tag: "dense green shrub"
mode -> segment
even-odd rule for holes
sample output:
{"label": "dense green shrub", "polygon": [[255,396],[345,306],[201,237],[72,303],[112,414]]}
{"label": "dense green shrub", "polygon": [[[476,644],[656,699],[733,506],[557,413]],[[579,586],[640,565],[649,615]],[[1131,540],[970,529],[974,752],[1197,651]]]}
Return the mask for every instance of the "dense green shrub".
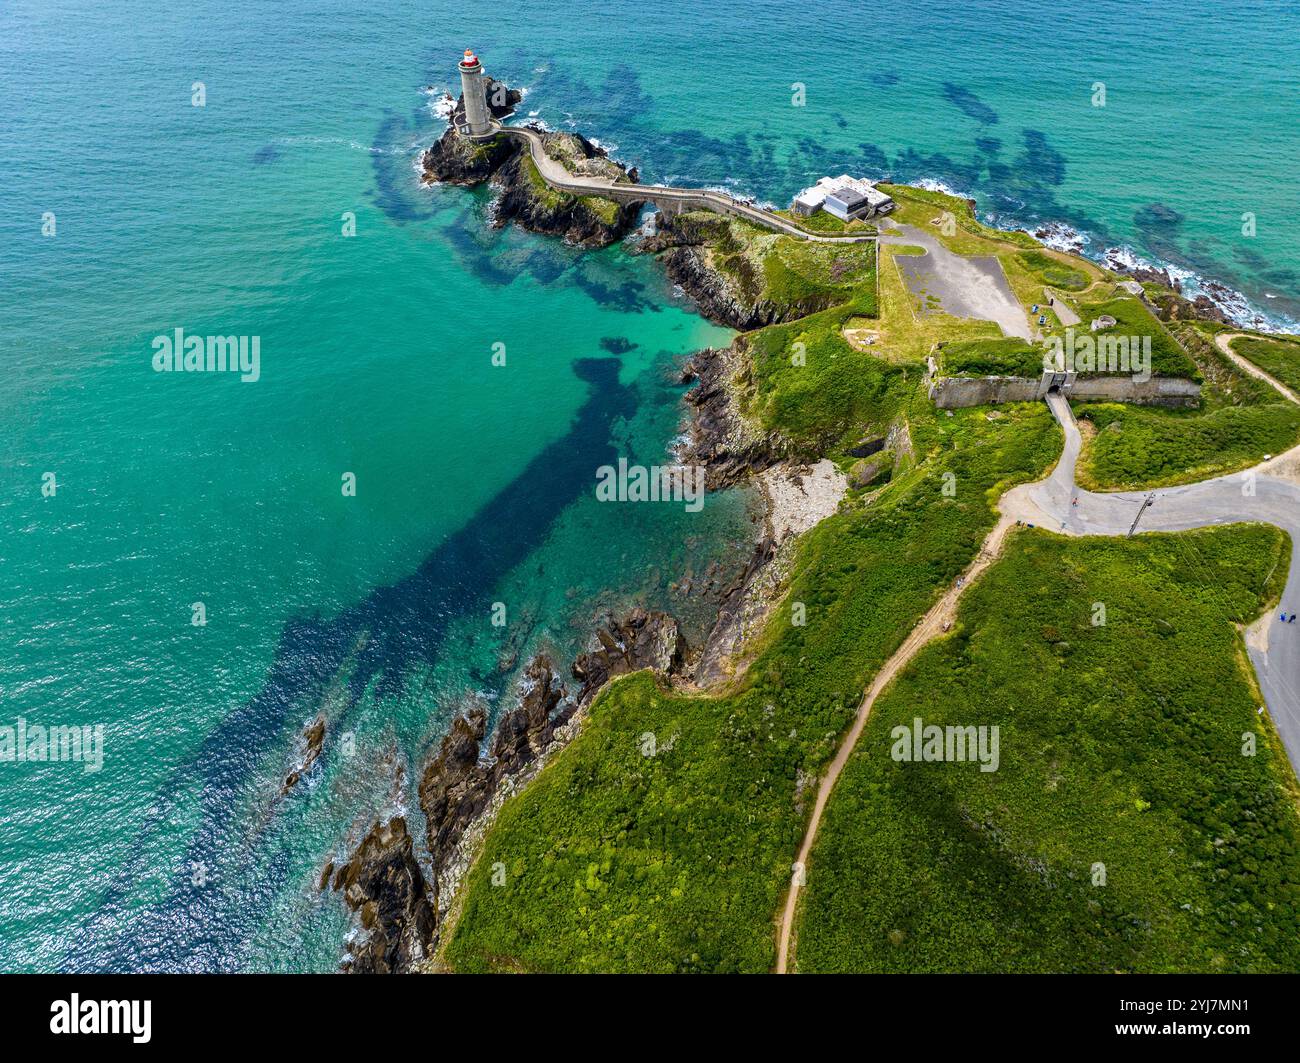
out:
{"label": "dense green shrub", "polygon": [[[1257,715],[1255,691],[1242,669],[1238,624],[1257,615],[1285,579],[1290,545],[1276,529],[1245,526],[1176,536],[1148,535],[1129,540],[1070,540],[1040,532],[1022,532],[964,601],[952,636],[925,649],[880,700],[829,806],[811,859],[798,939],[798,968],[812,971],[1262,971],[1300,968],[1300,833],[1292,773],[1270,723]],[[999,767],[987,774],[971,763],[905,763],[891,759],[891,728],[926,723],[1000,727]],[[1257,756],[1242,755],[1246,733],[1257,741]]]}

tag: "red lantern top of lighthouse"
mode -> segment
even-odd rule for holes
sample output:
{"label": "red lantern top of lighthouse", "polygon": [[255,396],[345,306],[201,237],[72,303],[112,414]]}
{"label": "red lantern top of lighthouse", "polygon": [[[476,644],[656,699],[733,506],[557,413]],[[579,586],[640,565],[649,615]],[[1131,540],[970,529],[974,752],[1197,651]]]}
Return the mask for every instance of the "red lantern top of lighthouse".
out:
{"label": "red lantern top of lighthouse", "polygon": [[479,60],[472,50],[467,48],[464,52],[464,55],[461,64],[466,67],[478,66]]}

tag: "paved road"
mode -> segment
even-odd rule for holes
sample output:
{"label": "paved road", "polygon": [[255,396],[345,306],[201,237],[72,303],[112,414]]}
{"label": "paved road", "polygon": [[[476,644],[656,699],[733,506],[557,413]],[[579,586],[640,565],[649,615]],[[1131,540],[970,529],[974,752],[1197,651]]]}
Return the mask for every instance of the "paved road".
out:
{"label": "paved road", "polygon": [[1031,340],[1033,336],[1025,310],[1011,289],[997,256],[963,256],[951,251],[934,235],[912,225],[887,222],[879,237],[882,244],[920,246],[926,253],[920,256],[906,255],[895,258],[913,295],[934,294],[939,300],[939,311],[955,317],[994,321],[1006,335]]}
{"label": "paved road", "polygon": [[521,126],[501,127],[501,133],[523,139],[528,145],[533,162],[547,184],[562,191],[611,197],[611,192],[622,201],[637,200],[679,203],[684,209],[703,208],[734,215],[789,236],[814,242],[841,243],[867,243],[876,241],[876,235],[828,235],[808,233],[785,218],[713,190],[655,185],[623,185],[602,178],[572,174],[559,162],[546,153],[542,136],[536,130]]}
{"label": "paved road", "polygon": [[[1290,571],[1281,602],[1248,628],[1246,643],[1264,698],[1294,770],[1300,776],[1300,625],[1281,625],[1279,614],[1300,612],[1300,446],[1246,471],[1194,484],[1148,492],[1094,493],[1077,488],[1074,474],[1083,442],[1067,399],[1052,393],[1047,400],[1066,437],[1062,456],[1048,478],[1007,491],[999,501],[1000,518],[974,562],[921,621],[873,680],[863,699],[851,727],[821,779],[779,921],[777,973],[788,972],[800,891],[825,806],[861,735],[876,700],[904,666],[954,618],[961,595],[1000,554],[1007,535],[1017,519],[1069,535],[1126,536],[1137,525],[1137,531],[1180,531],[1245,521],[1270,523],[1288,532],[1292,542]],[[1280,383],[1263,374],[1281,393],[1290,394]]]}
{"label": "paved road", "polygon": [[[1288,532],[1292,540],[1291,568],[1280,606],[1251,626],[1247,634],[1247,645],[1270,713],[1284,743],[1293,768],[1300,774],[1300,625],[1281,625],[1279,614],[1300,612],[1300,478],[1295,474],[1300,447],[1249,470],[1194,484],[1148,492],[1094,493],[1075,487],[1075,467],[1081,446],[1080,434],[1067,401],[1054,393],[1048,400],[1067,437],[1063,455],[1050,477],[1035,484],[1018,487],[1007,493],[1000,504],[1003,513],[1068,535],[1127,535],[1141,512],[1137,531],[1178,531],[1248,521],[1268,522]],[[1141,509],[1148,496],[1153,504]]]}
{"label": "paved road", "polygon": [[1074,310],[1062,297],[1060,292],[1050,289],[1046,289],[1054,301],[1050,307],[1056,315],[1062,326],[1069,327],[1081,324],[1081,318]]}

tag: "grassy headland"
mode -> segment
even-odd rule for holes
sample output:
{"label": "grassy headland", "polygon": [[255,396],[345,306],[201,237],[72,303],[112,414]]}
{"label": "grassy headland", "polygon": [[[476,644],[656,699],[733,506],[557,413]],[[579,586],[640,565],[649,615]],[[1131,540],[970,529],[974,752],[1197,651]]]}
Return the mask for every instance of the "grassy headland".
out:
{"label": "grassy headland", "polygon": [[[965,599],[952,635],[924,650],[879,702],[827,811],[810,863],[796,957],[802,971],[1293,971],[1300,963],[1300,830],[1285,752],[1267,720],[1255,712],[1258,700],[1236,625],[1252,619],[1277,595],[1287,572],[1287,537],[1271,527],[1242,526],[1175,536],[1147,535],[1131,540],[1070,540],[1041,532],[1023,532]],[[920,717],[926,724],[1000,727],[1000,766],[987,774],[971,763],[905,763],[891,758],[891,729]],[[1247,734],[1255,741],[1255,755],[1242,755]],[[1105,604],[1105,624],[1096,625],[1097,603]]]}
{"label": "grassy headland", "polygon": [[1300,407],[1284,399],[1274,388],[1242,371],[1222,355],[1211,339],[1220,328],[1182,321],[1169,327],[1195,362],[1203,382],[1201,408],[1177,411],[1112,403],[1084,403],[1076,408],[1077,417],[1097,430],[1085,448],[1077,473],[1081,485],[1097,491],[1165,486],[1190,482],[1247,468],[1300,442]]}
{"label": "grassy headland", "polygon": [[[1261,969],[1293,963],[1297,825],[1284,757],[1255,714],[1232,625],[1258,610],[1285,574],[1284,536],[1268,528],[1071,544],[1041,533],[1020,533],[1007,557],[970,592],[956,635],[924,651],[878,707],[860,751],[835,791],[815,856],[797,954],[801,969]],[[696,247],[731,296],[804,317],[744,333],[735,391],[745,418],[845,466],[857,441],[901,427],[910,452],[885,486],[850,499],[800,541],[785,593],[730,689],[708,695],[664,688],[644,672],[615,682],[595,700],[579,733],[523,792],[504,804],[461,891],[458,920],[443,933],[441,961],[462,971],[768,971],[775,957],[773,926],[816,783],[869,681],[976,553],[995,520],[994,502],[1009,485],[1040,477],[1058,456],[1062,437],[1043,404],[936,412],[921,387],[922,366],[940,341],[946,369],[1041,368],[1041,349],[1003,337],[995,324],[919,312],[892,259],[908,249],[872,245],[813,245],[706,212],[678,218],[677,247]],[[1098,482],[1190,478],[1300,432],[1300,412],[1221,358],[1199,325],[1167,329],[1101,267],[980,224],[966,200],[893,185],[898,219],[927,229],[960,254],[997,256],[1025,310],[1056,289],[1086,322],[1104,312],[1151,341],[1158,372],[1206,377],[1206,406],[1190,413],[1096,404],[1080,410],[1099,429],[1084,470]],[[919,713],[940,722],[999,722],[1006,731],[1003,771],[990,776],[925,770],[902,774],[872,746],[889,722]],[[1257,733],[1261,755],[1242,765],[1224,752],[1231,731]],[[1234,952],[1225,927],[1234,919],[1254,935]],[[1110,891],[1091,886],[1092,863],[1107,863]],[[1109,626],[1089,626],[1094,601],[1107,602]],[[1064,331],[1055,312],[1043,306],[1046,336]]]}
{"label": "grassy headland", "polygon": [[[862,688],[940,593],[972,559],[994,521],[992,502],[1010,484],[1039,476],[1059,451],[1060,434],[1044,406],[1010,407],[996,422],[974,411],[938,419],[917,388],[906,405],[922,462],[869,504],[851,508],[820,524],[801,544],[789,592],[770,623],[743,681],[722,697],[684,696],[659,689],[647,674],[620,681],[599,696],[581,733],[527,790],[507,804],[465,886],[463,911],[444,956],[458,970],[764,971],[774,960],[772,921],[804,823],[809,781],[833,752],[837,738],[850,722]],[[943,495],[944,472],[955,476],[956,497]],[[792,624],[794,602],[803,603],[807,624]],[[656,736],[657,754],[643,756],[645,735]],[[492,886],[492,865],[505,868],[505,884]]]}

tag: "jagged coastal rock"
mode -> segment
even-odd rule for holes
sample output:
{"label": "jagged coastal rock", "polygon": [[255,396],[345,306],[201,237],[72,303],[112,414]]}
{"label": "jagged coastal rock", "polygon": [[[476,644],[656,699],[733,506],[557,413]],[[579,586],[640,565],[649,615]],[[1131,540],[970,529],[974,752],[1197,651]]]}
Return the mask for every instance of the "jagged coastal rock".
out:
{"label": "jagged coastal rock", "polygon": [[288,773],[282,786],[281,795],[285,794],[295,786],[301,778],[313,765],[321,753],[326,733],[326,723],[323,715],[319,715],[306,725],[302,733],[302,750],[296,765]]}
{"label": "jagged coastal rock", "polygon": [[485,718],[481,710],[455,719],[437,754],[424,770],[418,788],[418,800],[427,820],[427,836],[434,878],[434,895],[437,900],[437,880],[467,826],[483,811],[503,777],[516,773],[533,760],[551,743],[555,729],[566,721],[573,707],[569,702],[562,706],[567,691],[549,658],[540,655],[529,664],[523,677],[520,705],[502,716],[493,735],[487,760],[480,757],[485,731]]}
{"label": "jagged coastal rock", "polygon": [[711,348],[700,351],[686,363],[681,378],[683,383],[695,382],[696,386],[686,393],[685,401],[691,412],[687,441],[677,455],[682,463],[705,467],[707,489],[715,490],[742,482],[756,473],[792,456],[795,448],[777,433],[760,430],[744,417],[739,406],[739,393],[746,387],[749,361],[745,355],[745,338],[740,336],[730,348]]}
{"label": "jagged coastal rock", "polygon": [[402,973],[421,969],[436,947],[440,917],[469,862],[461,842],[502,801],[503,785],[518,778],[561,744],[556,734],[613,677],[651,667],[665,676],[681,675],[689,651],[675,619],[667,614],[636,609],[622,620],[609,616],[592,638],[591,648],[576,659],[571,670],[580,687],[572,696],[549,658],[541,654],[531,661],[521,682],[519,705],[502,716],[485,751],[486,716],[480,708],[456,718],[420,777],[418,800],[426,819],[432,876],[426,877],[414,855],[412,840],[402,816],[376,822],[347,862],[338,867],[328,863],[321,875],[321,889],[331,882],[359,918],[360,930],[341,966],[347,972]]}
{"label": "jagged coastal rock", "polygon": [[349,908],[359,916],[360,933],[352,942],[341,968],[348,973],[399,973],[413,970],[427,958],[435,930],[435,915],[404,818],[399,816],[375,824],[347,863],[334,873],[333,888],[341,891]]}
{"label": "jagged coastal rock", "polygon": [[596,634],[597,647],[579,656],[573,664],[572,673],[580,683],[579,701],[584,704],[612,677],[650,668],[660,675],[679,675],[687,658],[688,646],[675,618],[661,612],[650,612],[637,607],[623,622],[610,616]]}
{"label": "jagged coastal rock", "polygon": [[[501,225],[512,220],[533,232],[560,236],[571,244],[601,248],[624,238],[634,227],[642,205],[636,203],[620,204],[597,196],[575,195],[553,189],[542,180],[523,140],[502,133],[484,140],[470,140],[456,131],[456,119],[463,111],[463,98],[456,103],[447,131],[422,157],[422,168],[427,181],[469,186],[491,181],[498,190],[493,212],[494,224]],[[620,183],[636,184],[638,174],[608,157],[608,153],[577,133],[547,131],[533,126],[541,134],[547,155],[559,162],[572,174],[599,177]],[[523,96],[498,82],[488,82],[487,97],[494,119],[508,116]]]}
{"label": "jagged coastal rock", "polygon": [[695,210],[673,217],[656,214],[654,233],[641,241],[640,250],[658,255],[670,279],[686,293],[705,316],[718,323],[745,331],[806,316],[830,305],[825,293],[790,302],[775,298],[765,288],[762,258],[781,237],[772,233],[763,233],[747,240],[737,239],[731,220],[721,215]]}
{"label": "jagged coastal rock", "polygon": [[[499,169],[493,180],[501,189],[494,208],[497,225],[513,219],[530,231],[561,236],[567,243],[592,247],[602,247],[622,239],[634,228],[641,204],[621,204],[595,196],[576,196],[552,189],[541,178],[527,151],[521,145]],[[606,157],[604,152],[576,133],[543,133],[548,154],[555,158],[604,163],[621,177],[628,176],[623,168]],[[584,169],[569,165],[571,172],[582,173]]]}

